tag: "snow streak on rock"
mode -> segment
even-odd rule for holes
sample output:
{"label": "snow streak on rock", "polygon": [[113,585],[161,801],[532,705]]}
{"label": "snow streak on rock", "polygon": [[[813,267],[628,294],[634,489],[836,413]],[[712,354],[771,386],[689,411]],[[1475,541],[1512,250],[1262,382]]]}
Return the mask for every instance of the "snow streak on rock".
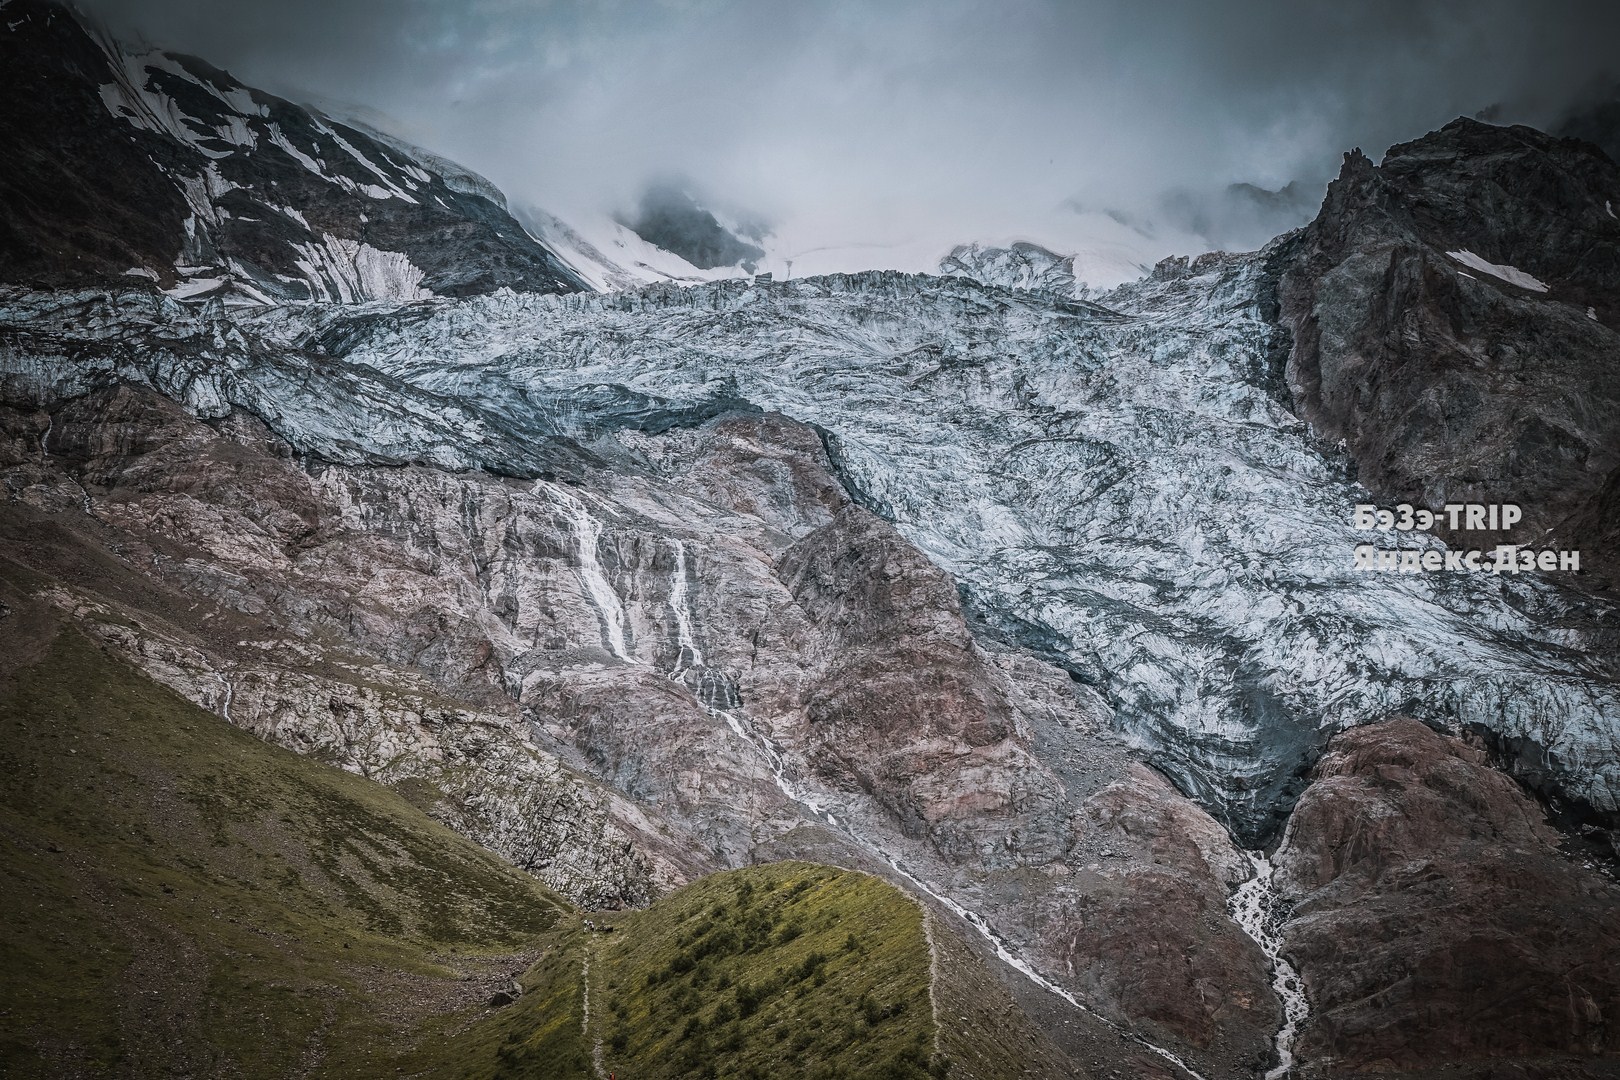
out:
{"label": "snow streak on rock", "polygon": [[432,294],[421,286],[425,274],[403,253],[378,250],[368,244],[324,234],[321,243],[295,244],[296,264],[308,282],[311,294],[316,300],[345,303],[375,300],[412,301],[429,298]]}
{"label": "snow streak on rock", "polygon": [[1468,250],[1447,251],[1447,255],[1462,264],[1529,291],[1545,293],[1550,288],[1532,275],[1509,265],[1492,263]]}

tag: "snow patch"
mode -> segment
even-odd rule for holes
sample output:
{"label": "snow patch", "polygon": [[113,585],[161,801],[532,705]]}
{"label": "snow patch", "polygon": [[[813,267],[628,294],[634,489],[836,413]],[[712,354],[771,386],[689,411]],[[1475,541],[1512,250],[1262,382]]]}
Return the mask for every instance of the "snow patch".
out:
{"label": "snow patch", "polygon": [[1458,251],[1448,251],[1446,254],[1460,263],[1526,290],[1545,293],[1550,287],[1533,276],[1512,266],[1491,263],[1467,249]]}
{"label": "snow patch", "polygon": [[341,176],[328,178],[353,190],[357,190],[378,199],[399,198],[414,205],[417,200],[404,190],[396,185],[391,177],[339,134],[317,117],[315,121],[317,128],[333,140],[358,163],[382,181],[382,185],[357,185]]}
{"label": "snow patch", "polygon": [[324,234],[321,243],[294,244],[295,263],[309,284],[313,299],[330,302],[351,303],[373,300],[411,301],[430,298],[433,294],[422,287],[424,272],[413,264],[405,253],[382,251],[364,243]]}
{"label": "snow patch", "polygon": [[165,291],[166,295],[176,299],[188,299],[208,293],[224,285],[227,279],[222,277],[195,277],[182,282],[174,287]]}
{"label": "snow patch", "polygon": [[278,124],[272,123],[269,127],[271,141],[301,164],[308,170],[325,179],[330,179],[325,175],[324,167],[314,159],[297,148],[282,131]]}

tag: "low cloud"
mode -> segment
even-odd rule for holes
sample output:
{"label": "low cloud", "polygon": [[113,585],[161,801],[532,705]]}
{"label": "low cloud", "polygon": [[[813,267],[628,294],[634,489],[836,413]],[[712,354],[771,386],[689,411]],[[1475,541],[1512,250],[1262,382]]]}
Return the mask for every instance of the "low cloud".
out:
{"label": "low cloud", "polygon": [[[1576,102],[1615,82],[1620,7],[1610,3],[1425,2],[1160,4],[1043,2],[679,0],[651,3],[490,0],[278,0],[277,4],[204,0],[91,0],[85,6],[121,33],[208,58],[245,81],[297,99],[371,110],[371,120],[488,175],[515,199],[563,214],[632,212],[652,180],[678,174],[716,203],[760,215],[800,245],[1024,237],[1038,241],[1078,205],[1158,226],[1168,248],[1204,240],[1244,243],[1314,203],[1348,147],[1371,152],[1490,106],[1499,120],[1550,126]],[[1231,197],[1231,184],[1274,192],[1294,183],[1283,203]]]}

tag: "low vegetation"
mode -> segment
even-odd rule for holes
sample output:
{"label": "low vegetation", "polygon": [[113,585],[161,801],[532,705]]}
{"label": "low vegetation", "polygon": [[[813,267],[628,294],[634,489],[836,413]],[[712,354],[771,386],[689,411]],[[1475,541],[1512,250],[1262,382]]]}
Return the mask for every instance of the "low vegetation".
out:
{"label": "low vegetation", "polygon": [[0,871],[0,1074],[15,1077],[368,1075],[426,1016],[463,1006],[489,982],[523,969],[568,909],[539,883],[435,823],[386,788],[262,743],[159,686],[70,630],[62,630],[40,659],[0,682],[0,820],[6,848]]}
{"label": "low vegetation", "polygon": [[866,875],[802,863],[766,865],[707,877],[642,911],[587,915],[572,910],[535,881],[435,823],[398,793],[259,741],[164,689],[68,628],[24,667],[0,681],[0,814],[7,850],[0,868],[0,974],[0,1074],[19,1077],[129,1076],[530,1077],[922,1078],[945,1075],[930,1004],[930,952],[919,907],[895,888]]}

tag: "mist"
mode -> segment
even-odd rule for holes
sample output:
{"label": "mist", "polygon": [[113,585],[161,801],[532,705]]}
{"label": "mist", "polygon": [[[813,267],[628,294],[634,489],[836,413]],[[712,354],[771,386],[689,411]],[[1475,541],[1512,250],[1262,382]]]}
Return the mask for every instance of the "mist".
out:
{"label": "mist", "polygon": [[[1620,7],[1611,3],[1194,3],[922,2],[671,0],[659,3],[375,0],[92,0],[81,5],[123,37],[202,56],[251,85],[364,120],[484,173],[518,203],[562,215],[625,214],[657,179],[679,176],[718,210],[765,221],[792,248],[870,244],[874,266],[963,241],[1025,239],[1060,247],[1083,221],[1122,220],[1168,253],[1206,246],[1250,247],[1311,215],[1344,150],[1359,146],[1373,156],[1463,114],[1544,126],[1616,84]],[[1234,183],[1269,192],[1294,185],[1281,200],[1228,198]]]}

